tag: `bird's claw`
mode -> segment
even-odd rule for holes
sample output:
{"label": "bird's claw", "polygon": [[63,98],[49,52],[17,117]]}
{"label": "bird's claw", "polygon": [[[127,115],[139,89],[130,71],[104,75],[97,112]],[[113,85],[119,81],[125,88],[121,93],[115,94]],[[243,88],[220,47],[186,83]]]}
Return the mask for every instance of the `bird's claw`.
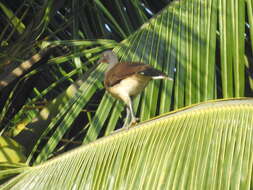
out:
{"label": "bird's claw", "polygon": [[140,119],[135,117],[134,117],[128,125],[124,125],[123,127],[112,132],[109,134],[114,134],[119,132],[122,131],[127,130],[132,127],[136,125]]}
{"label": "bird's claw", "polygon": [[140,119],[135,117],[131,120],[130,125],[131,126],[136,125],[138,122],[139,120]]}

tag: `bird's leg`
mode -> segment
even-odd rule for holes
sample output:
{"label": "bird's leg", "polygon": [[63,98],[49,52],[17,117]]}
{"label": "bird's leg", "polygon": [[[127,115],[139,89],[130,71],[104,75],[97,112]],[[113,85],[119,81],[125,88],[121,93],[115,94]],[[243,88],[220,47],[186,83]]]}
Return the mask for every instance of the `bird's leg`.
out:
{"label": "bird's leg", "polygon": [[132,103],[132,99],[130,98],[129,106],[131,117],[131,121],[130,125],[135,124],[138,122],[139,118],[136,118],[134,114]]}
{"label": "bird's leg", "polygon": [[111,134],[117,133],[121,131],[129,129],[130,125],[129,121],[130,117],[129,118],[130,114],[130,109],[127,105],[126,108],[126,116],[123,127],[112,132]]}
{"label": "bird's leg", "polygon": [[[133,111],[132,101],[130,97],[128,97],[130,96],[126,97],[125,101],[127,105],[126,110],[126,116],[123,127],[117,130],[112,132],[112,134],[118,133],[118,132],[129,129],[129,127],[130,127],[135,124],[136,124],[139,119],[140,118],[136,118]],[[131,118],[130,124],[129,122],[130,118]],[[131,117],[129,117],[130,115]]]}
{"label": "bird's leg", "polygon": [[128,127],[129,123],[130,110],[128,106],[126,106],[126,116],[123,127],[124,128]]}

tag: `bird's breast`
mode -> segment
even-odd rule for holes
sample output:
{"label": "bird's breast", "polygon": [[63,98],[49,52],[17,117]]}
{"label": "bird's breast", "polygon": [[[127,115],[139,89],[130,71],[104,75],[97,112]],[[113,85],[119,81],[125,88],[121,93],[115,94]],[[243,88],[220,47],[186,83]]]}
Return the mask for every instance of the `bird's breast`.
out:
{"label": "bird's breast", "polygon": [[139,74],[135,74],[135,75],[130,76],[122,80],[118,83],[115,85],[111,87],[108,87],[107,89],[113,96],[117,98],[122,99],[122,97],[127,95],[130,96],[135,96],[139,94],[147,85],[148,83],[151,79],[151,77],[143,76]]}

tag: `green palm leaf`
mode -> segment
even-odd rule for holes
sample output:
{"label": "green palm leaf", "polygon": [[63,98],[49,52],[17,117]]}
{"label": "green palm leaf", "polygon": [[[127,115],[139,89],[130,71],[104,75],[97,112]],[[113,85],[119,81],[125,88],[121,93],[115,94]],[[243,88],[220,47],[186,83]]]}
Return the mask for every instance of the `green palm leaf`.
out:
{"label": "green palm leaf", "polygon": [[[239,14],[235,11],[231,12],[227,9],[223,9],[222,6],[226,1],[213,0],[209,1],[192,0],[188,1],[175,2],[168,6],[158,15],[142,26],[138,31],[122,42],[122,46],[115,49],[123,60],[144,62],[150,64],[159,69],[161,69],[175,79],[173,83],[169,81],[161,82],[159,81],[151,82],[144,92],[135,102],[135,107],[142,121],[151,118],[157,114],[164,113],[172,108],[177,109],[191,104],[221,97],[245,96],[245,79],[245,54],[243,49],[244,39],[244,30],[239,29],[238,20],[246,19],[244,14]],[[85,142],[94,140],[99,134],[102,127],[100,123],[97,122],[89,131],[96,131],[97,135],[90,138],[88,130]],[[230,2],[232,6],[239,10],[245,5],[244,0],[237,3]],[[225,25],[221,22],[217,24],[217,18],[230,22],[232,26]],[[104,117],[109,117],[106,115],[102,115],[98,109],[95,118]],[[233,38],[235,48],[230,48],[229,44],[225,46],[221,44],[232,43]],[[120,117],[119,113],[109,120],[118,120]],[[220,48],[220,61],[217,58],[217,48]],[[106,109],[107,105],[101,104],[101,110]],[[110,111],[114,113],[120,108],[116,107]],[[221,27],[219,37],[215,32]],[[215,38],[222,46],[217,46]],[[220,86],[219,82],[222,83],[222,91],[219,90]],[[221,71],[221,79],[217,82],[219,75]],[[223,28],[230,34],[225,33],[222,28]],[[233,31],[228,29],[233,26]],[[101,118],[104,122],[106,118]],[[232,22],[234,18],[236,22]],[[251,80],[249,76],[247,80]],[[109,105],[108,109],[111,109]]]}
{"label": "green palm leaf", "polygon": [[[48,43],[59,45],[73,46],[71,54],[51,59],[45,63],[50,67],[49,72],[58,71],[54,76],[56,81],[73,81],[71,74],[66,74],[62,66],[64,62],[74,65],[75,74],[82,69],[85,74],[84,81],[82,77],[51,101],[44,109],[26,112],[23,108],[7,126],[11,128],[15,124],[30,123],[24,126],[30,127],[34,131],[35,135],[29,131],[25,131],[15,138],[24,143],[29,155],[28,161],[35,160],[36,164],[51,158],[54,152],[63,147],[57,147],[64,135],[74,128],[73,123],[86,106],[90,104],[94,95],[101,89],[103,79],[102,74],[105,69],[104,65],[92,65],[104,49],[115,47],[114,51],[120,56],[121,60],[146,62],[163,71],[173,77],[174,81],[152,81],[144,92],[135,99],[134,109],[142,122],[157,115],[189,105],[213,99],[245,96],[245,88],[252,80],[251,76],[245,74],[245,67],[251,68],[250,58],[244,51],[245,39],[243,26],[247,19],[245,11],[247,11],[249,22],[252,23],[252,0],[233,2],[229,0],[189,0],[187,1],[176,1],[171,3],[134,33],[132,33],[134,27],[128,27],[128,23],[138,23],[147,19],[143,13],[141,6],[137,1],[133,1],[134,11],[141,17],[132,21],[129,14],[125,13],[126,17],[119,22],[101,1],[95,1],[96,6],[92,3],[87,3],[92,5],[89,10],[95,7],[97,11],[94,17],[99,18],[98,26],[94,23],[89,25],[86,17],[82,19],[82,23],[73,23],[74,28],[73,36],[94,36],[90,33],[95,27],[100,29],[106,34],[103,24],[108,24],[114,32],[118,32],[120,36],[130,35],[118,45],[111,41],[101,40],[93,43],[85,40],[64,41],[59,40]],[[124,115],[124,108],[122,104],[111,97],[106,93],[101,92],[102,96],[101,101],[97,101],[98,104],[94,113],[87,113],[81,139],[85,145],[101,136],[107,135],[116,128],[121,126]],[[36,100],[46,96],[58,82],[53,84],[41,92],[35,88]],[[43,32],[48,26],[50,31],[54,29],[54,24],[50,23],[48,19],[53,19],[52,12],[44,17]],[[125,4],[120,1],[117,5],[118,14],[121,19],[124,12]],[[88,60],[81,69],[80,65],[81,57]],[[44,4],[50,11],[54,10],[51,3]],[[81,1],[73,1],[73,7],[77,6]],[[65,40],[65,35],[56,37]],[[74,19],[80,19],[76,12]],[[252,37],[252,27],[249,33]],[[42,147],[38,153],[37,147]],[[72,59],[76,64],[70,63]],[[38,133],[36,128],[41,128]],[[25,133],[31,133],[27,137]],[[86,29],[81,30],[79,26]],[[52,36],[57,35],[52,32]],[[101,43],[101,47],[96,46]],[[71,88],[73,92],[69,94]]]}
{"label": "green palm leaf", "polygon": [[252,173],[253,155],[252,151],[253,99],[246,99],[244,100],[226,100],[201,104],[163,115],[154,119],[141,123],[134,128],[114,134],[78,148],[65,154],[39,165],[29,168],[25,171],[2,186],[1,189],[96,189],[223,189],[250,189],[252,178]]}

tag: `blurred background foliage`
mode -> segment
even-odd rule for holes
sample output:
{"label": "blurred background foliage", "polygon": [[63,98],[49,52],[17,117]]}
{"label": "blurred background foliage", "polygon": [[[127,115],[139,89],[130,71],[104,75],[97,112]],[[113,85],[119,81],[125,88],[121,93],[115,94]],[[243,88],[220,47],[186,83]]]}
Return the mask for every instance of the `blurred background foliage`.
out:
{"label": "blurred background foliage", "polygon": [[112,98],[105,92],[102,82],[105,65],[98,65],[96,62],[101,52],[107,49],[113,49],[123,60],[144,62],[164,71],[174,78],[173,82],[154,82],[150,84],[143,94],[137,97],[134,104],[135,110],[142,121],[172,110],[211,99],[252,96],[253,84],[252,80],[253,66],[252,57],[253,17],[251,0],[234,2],[227,0],[214,0],[210,1],[198,0],[181,1],[155,0],[85,0],[59,1],[49,0],[45,1],[33,0],[29,1],[21,0],[13,1],[1,0],[0,5],[0,100],[0,134],[11,137],[25,147],[26,163],[33,164],[38,163],[82,144],[94,141],[96,138],[110,134],[113,130],[121,127],[124,119],[124,108],[122,104]]}
{"label": "blurred background foliage", "polygon": [[[74,105],[78,105],[76,95],[77,91],[90,74],[97,67],[96,61],[100,53],[106,49],[111,49],[117,46],[118,42],[122,41],[132,34],[144,23],[169,3],[169,1],[129,1],[82,1],[78,0],[68,1],[24,1],[0,1],[0,26],[1,30],[0,37],[0,78],[1,82],[0,89],[0,107],[1,111],[0,118],[0,134],[14,138],[26,147],[26,154],[30,155],[33,147],[34,153],[30,158],[37,154],[50,138],[65,115],[74,111]],[[67,125],[64,134],[55,142],[57,146],[53,154],[58,154],[81,144],[85,136],[104,93],[103,85],[99,82],[98,87],[93,86],[88,90],[83,86],[87,100]],[[54,121],[50,128],[46,127],[59,112],[61,113]],[[40,138],[36,150],[34,147],[39,137]],[[41,133],[46,130],[42,138]],[[62,105],[67,105],[64,110]]]}

